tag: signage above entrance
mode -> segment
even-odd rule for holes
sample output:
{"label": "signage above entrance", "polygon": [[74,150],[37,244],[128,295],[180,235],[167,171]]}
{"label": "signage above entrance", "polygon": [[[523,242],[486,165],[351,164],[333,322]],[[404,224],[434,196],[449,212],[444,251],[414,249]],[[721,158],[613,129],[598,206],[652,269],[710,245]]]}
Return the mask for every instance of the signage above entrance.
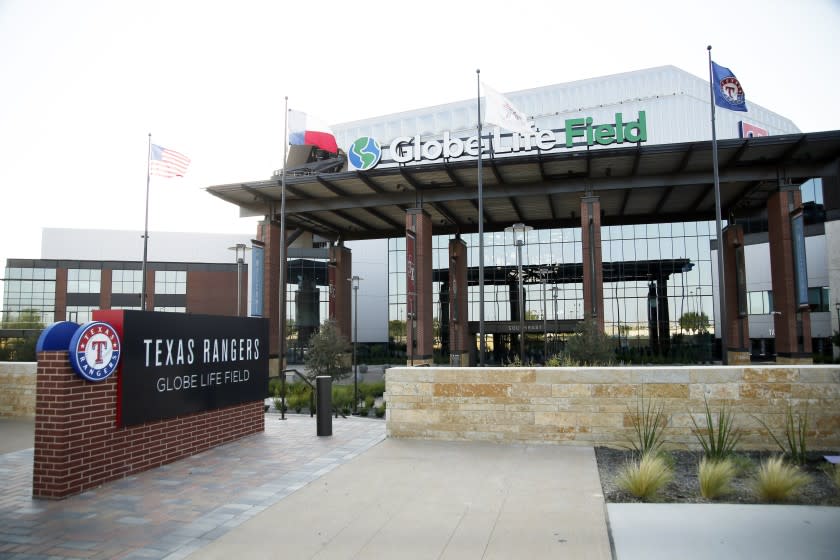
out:
{"label": "signage above entrance", "polygon": [[[535,130],[530,134],[525,135],[515,132],[503,135],[499,127],[493,128],[491,134],[482,138],[481,147],[482,153],[500,154],[526,152],[537,150],[545,152],[580,147],[607,146],[612,144],[637,143],[647,142],[646,111],[639,111],[636,120],[626,122],[623,113],[616,113],[612,123],[595,123],[592,117],[566,119],[564,129]],[[393,139],[389,146],[390,159],[386,160],[382,155],[379,145],[373,138],[365,137],[356,140],[348,151],[350,167],[356,170],[368,170],[383,162],[402,164],[443,159],[455,159],[463,157],[477,157],[479,153],[479,136],[463,138],[452,136],[450,131],[443,131],[441,139],[425,139],[419,134],[412,137],[402,136]]]}

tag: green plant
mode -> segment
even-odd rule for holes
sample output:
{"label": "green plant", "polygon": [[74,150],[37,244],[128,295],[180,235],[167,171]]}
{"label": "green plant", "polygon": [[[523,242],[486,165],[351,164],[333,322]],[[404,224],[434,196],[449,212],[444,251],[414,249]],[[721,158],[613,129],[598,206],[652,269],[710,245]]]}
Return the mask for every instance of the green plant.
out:
{"label": "green plant", "polygon": [[718,412],[717,425],[713,422],[713,416],[707,400],[704,394],[705,417],[706,423],[704,431],[700,428],[692,415],[690,416],[694,427],[693,433],[703,448],[705,457],[712,460],[720,460],[730,456],[733,452],[741,437],[740,431],[734,428],[734,414],[724,402]]}
{"label": "green plant", "polygon": [[347,359],[351,346],[345,337],[341,335],[335,323],[331,321],[325,321],[321,326],[318,332],[310,337],[310,348],[305,360],[307,375],[312,381],[318,376],[331,376],[334,381],[348,376],[351,372],[350,363]]}
{"label": "green plant", "polygon": [[805,463],[807,458],[807,440],[808,412],[807,405],[802,413],[797,412],[794,419],[793,406],[789,403],[786,412],[784,434],[787,446],[778,438],[763,420],[755,416],[753,416],[768,432],[771,437],[784,454],[788,456],[791,461],[801,465]]}
{"label": "green plant", "polygon": [[381,406],[379,407],[374,408],[374,411],[377,418],[381,418],[385,416],[386,408],[386,403],[383,402]]}
{"label": "green plant", "polygon": [[698,477],[701,495],[707,499],[713,499],[731,492],[732,488],[731,485],[732,481],[736,475],[737,468],[733,461],[727,458],[714,460],[704,457],[701,461],[698,468]]}
{"label": "green plant", "polygon": [[578,363],[592,366],[612,364],[615,358],[614,341],[602,331],[598,323],[592,319],[586,319],[578,324],[575,334],[568,338],[566,342],[565,351],[570,358]]}
{"label": "green plant", "polygon": [[667,425],[668,419],[664,412],[664,405],[641,397],[637,402],[635,412],[628,407],[628,413],[634,432],[634,439],[630,440],[632,447],[640,457],[657,453],[664,442],[664,429]]}
{"label": "green plant", "polygon": [[763,502],[778,502],[787,500],[810,481],[810,477],[796,466],[785,463],[782,457],[778,456],[770,458],[763,462],[759,468],[754,481],[754,489],[759,500]]}
{"label": "green plant", "polygon": [[629,463],[618,473],[616,481],[619,487],[636,497],[644,501],[650,501],[654,499],[661,489],[665,487],[673,478],[673,471],[661,456],[654,454],[644,454],[639,461]]}

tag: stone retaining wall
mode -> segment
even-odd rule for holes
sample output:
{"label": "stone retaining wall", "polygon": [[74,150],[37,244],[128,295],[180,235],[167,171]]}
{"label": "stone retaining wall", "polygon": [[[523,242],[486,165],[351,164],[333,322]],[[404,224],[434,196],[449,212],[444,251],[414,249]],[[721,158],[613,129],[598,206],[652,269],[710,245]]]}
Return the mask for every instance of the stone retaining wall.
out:
{"label": "stone retaining wall", "polygon": [[36,390],[36,376],[37,362],[0,362],[0,417],[35,417]]}
{"label": "stone retaining wall", "polygon": [[809,419],[808,444],[811,449],[840,451],[840,366],[801,366],[753,366],[574,368],[391,368],[386,373],[387,427],[388,437],[584,445],[627,446],[633,431],[633,418],[641,398],[663,404],[669,419],[665,434],[669,447],[700,449],[693,432],[692,416],[701,425],[705,422],[704,396],[715,416],[723,402],[733,405],[736,426],[743,431],[741,449],[778,449],[757,419],[764,421],[781,439],[789,403],[795,412],[807,410]]}

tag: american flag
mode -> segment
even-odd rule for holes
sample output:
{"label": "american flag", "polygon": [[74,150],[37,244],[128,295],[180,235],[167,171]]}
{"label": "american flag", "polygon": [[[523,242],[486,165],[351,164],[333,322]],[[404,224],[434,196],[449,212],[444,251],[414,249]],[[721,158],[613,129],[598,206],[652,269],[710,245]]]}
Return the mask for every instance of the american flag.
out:
{"label": "american flag", "polygon": [[171,150],[158,145],[152,144],[151,147],[149,171],[151,175],[169,178],[176,177],[183,177],[190,163],[190,159],[177,151]]}

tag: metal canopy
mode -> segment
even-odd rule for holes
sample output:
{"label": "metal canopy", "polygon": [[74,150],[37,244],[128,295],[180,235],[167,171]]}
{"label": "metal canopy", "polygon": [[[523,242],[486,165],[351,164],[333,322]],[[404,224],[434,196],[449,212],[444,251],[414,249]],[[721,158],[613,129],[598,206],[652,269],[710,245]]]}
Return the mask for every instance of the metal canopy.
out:
{"label": "metal canopy", "polygon": [[[580,197],[589,193],[600,197],[603,225],[711,220],[715,218],[711,141],[685,143],[569,151],[510,156],[485,156],[483,180],[485,232],[500,231],[512,223],[521,222],[537,228],[579,227]],[[405,209],[421,205],[430,214],[436,234],[473,233],[478,231],[477,171],[475,159],[432,162],[371,170],[286,177],[286,220],[289,228],[309,231],[330,240],[376,239],[405,236]],[[768,196],[782,184],[799,184],[810,178],[840,174],[840,130],[718,141],[722,216],[745,217],[765,209]],[[269,180],[207,187],[209,193],[240,207],[243,215],[276,215],[280,208],[281,189],[279,176]]]}

